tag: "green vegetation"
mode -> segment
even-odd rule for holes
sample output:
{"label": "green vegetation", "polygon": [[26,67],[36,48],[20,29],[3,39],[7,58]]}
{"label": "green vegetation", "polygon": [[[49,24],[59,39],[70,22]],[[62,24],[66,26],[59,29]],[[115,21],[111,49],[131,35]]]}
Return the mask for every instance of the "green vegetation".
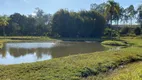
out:
{"label": "green vegetation", "polygon": [[57,39],[49,38],[51,37],[41,36],[5,36],[7,37],[0,36],[0,42],[6,42],[19,41],[42,41],[46,40],[45,41],[55,40]]}
{"label": "green vegetation", "polygon": [[[126,46],[128,47],[118,50],[111,50],[107,51],[90,53],[86,54],[76,55],[46,61],[31,63],[22,64],[14,65],[0,65],[0,79],[3,80],[60,80],[75,80],[86,79],[90,80],[95,79],[102,80],[106,78],[116,80],[123,79],[140,79],[141,75],[138,75],[142,73],[140,67],[142,66],[135,63],[137,67],[132,64],[125,66],[129,68],[127,69],[132,69],[130,74],[121,74],[126,71],[126,68],[120,70],[118,69],[115,75],[115,72],[109,73],[110,71],[120,67],[120,66],[128,64],[132,62],[142,61],[142,39],[141,35],[142,31],[142,4],[137,9],[132,5],[126,8],[124,8],[118,3],[113,0],[109,0],[105,3],[99,4],[92,4],[90,10],[82,10],[77,12],[65,10],[66,9],[61,9],[54,14],[47,14],[42,10],[36,7],[35,14],[37,15],[23,15],[19,13],[15,13],[8,16],[0,16],[0,35],[5,37],[0,37],[0,48],[2,48],[4,42],[11,41],[25,41],[23,40],[29,41],[34,40],[38,41],[51,40],[56,40],[54,38],[62,40],[69,40],[74,41],[78,40],[80,41],[89,40],[93,40],[112,39],[107,41],[102,42],[103,45],[120,46]],[[133,25],[134,18],[139,23],[137,26]],[[136,70],[140,70],[140,72],[133,72],[132,66],[136,68]],[[125,23],[120,28],[119,22]],[[134,76],[129,76],[133,74],[136,73]],[[130,22],[130,25],[125,24]],[[119,41],[114,40],[119,38]],[[139,35],[140,37],[134,37]],[[35,35],[37,37],[31,37]],[[125,36],[127,37],[119,37],[121,36]],[[133,36],[132,38],[127,36]],[[108,73],[108,75],[106,74],[104,73]],[[126,77],[124,78],[124,76],[128,76]],[[20,37],[25,36],[27,37]]]}
{"label": "green vegetation", "polygon": [[104,45],[117,46],[127,46],[129,45],[124,42],[120,41],[113,41],[109,40],[107,41],[103,41],[102,44]]}
{"label": "green vegetation", "polygon": [[134,26],[136,27],[132,26],[134,27],[126,26],[120,29],[120,35],[123,36],[139,36],[141,33],[141,28],[138,26]]}
{"label": "green vegetation", "polygon": [[105,28],[104,34],[104,38],[111,39],[120,37],[120,36],[119,32],[111,28]]}
{"label": "green vegetation", "polygon": [[110,21],[110,22],[112,26],[113,20],[116,20],[118,24],[120,13],[120,5],[116,2],[112,0],[108,0],[106,4],[106,9],[104,13],[104,14],[108,22]]}
{"label": "green vegetation", "polygon": [[[119,3],[114,1],[115,0],[109,0],[105,3],[97,4],[91,4],[90,10],[81,10],[77,12],[66,10],[68,9],[61,9],[52,15],[43,11],[42,9],[38,8],[36,8],[34,12],[35,13],[34,17],[33,15],[23,15],[19,13],[15,13],[8,16],[2,15],[4,16],[0,16],[0,36],[49,36],[55,38],[98,38],[105,37],[110,38],[117,37],[120,35],[140,35],[141,33],[141,28],[142,20],[141,22],[142,17],[141,16],[142,8],[141,4],[137,9],[132,5],[128,6],[130,7],[124,8]],[[131,23],[134,22],[133,19],[137,19],[135,20],[140,24],[137,24],[137,27]],[[125,26],[129,25],[130,29],[123,29],[124,25]],[[118,24],[124,22],[123,26],[122,27],[118,27],[121,26]],[[126,25],[125,23],[130,23],[130,27],[129,24]]]}
{"label": "green vegetation", "polygon": [[68,41],[96,41],[100,42],[106,39],[94,38],[56,38],[57,40]]}
{"label": "green vegetation", "polygon": [[[130,47],[119,50],[112,51],[108,51],[98,52],[86,54],[75,55],[62,58],[53,59],[53,60],[39,62],[22,64],[14,65],[1,65],[0,68],[0,72],[1,70],[0,76],[1,80],[10,79],[12,80],[23,79],[23,80],[28,79],[40,80],[44,79],[55,80],[60,80],[64,79],[73,80],[79,80],[84,78],[87,77],[91,79],[89,76],[96,76],[104,73],[119,67],[121,65],[125,65],[129,63],[142,60],[142,56],[141,51],[142,53],[141,47],[137,47],[137,45],[133,45],[136,47]],[[138,41],[142,43],[141,40],[135,38],[134,40]],[[130,39],[125,39],[128,40]],[[99,77],[102,78],[104,77]]]}
{"label": "green vegetation", "polygon": [[142,47],[142,37],[140,36],[138,37],[123,37],[122,40],[124,40],[135,47]]}
{"label": "green vegetation", "polygon": [[0,42],[0,49],[3,48],[3,42]]}
{"label": "green vegetation", "polygon": [[128,80],[141,80],[142,78],[142,62],[139,62],[135,63],[129,64],[125,66],[122,67],[124,68],[121,68],[112,72],[111,74],[107,76],[104,80],[125,80],[123,79]]}
{"label": "green vegetation", "polygon": [[0,26],[4,27],[3,28],[3,34],[5,37],[5,25],[6,27],[9,23],[8,22],[10,19],[6,16],[0,16]]}
{"label": "green vegetation", "polygon": [[99,37],[103,36],[103,32],[105,27],[105,18],[99,13],[95,11],[84,11],[74,12],[70,12],[66,10],[60,9],[62,10],[57,11],[53,16],[52,25],[51,24],[52,28],[52,32],[55,37],[68,38],[89,38],[87,37],[92,38],[101,38]]}
{"label": "green vegetation", "polygon": [[20,42],[27,41],[25,42],[30,41],[28,42],[33,41],[40,41],[38,42],[47,41],[57,41],[57,39],[53,39],[48,37],[42,36],[3,36],[5,37],[1,36],[0,37],[0,48],[1,50],[4,46],[2,45],[7,42]]}
{"label": "green vegetation", "polygon": [[[113,71],[98,75],[99,76],[91,76],[86,79],[88,80],[141,80],[142,78],[142,74],[141,76],[142,72],[142,67],[141,69],[142,65],[142,62],[140,61],[141,62],[137,62],[126,65],[122,65],[117,69]],[[85,78],[84,80],[86,80]]]}

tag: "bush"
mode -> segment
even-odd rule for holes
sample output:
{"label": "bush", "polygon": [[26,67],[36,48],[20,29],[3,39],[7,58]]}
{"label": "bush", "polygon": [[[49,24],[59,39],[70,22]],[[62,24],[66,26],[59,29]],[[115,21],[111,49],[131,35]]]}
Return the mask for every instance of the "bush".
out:
{"label": "bush", "polygon": [[123,27],[120,32],[121,35],[127,35],[129,32],[129,27]]}
{"label": "bush", "polygon": [[140,35],[141,33],[141,28],[139,27],[133,26],[135,27],[125,27],[121,28],[120,33],[122,37],[122,35],[126,36],[130,36],[135,37],[136,35]]}
{"label": "bush", "polygon": [[118,31],[115,30],[111,28],[107,27],[104,32],[104,37],[107,38],[111,38],[111,40],[114,36],[115,38],[120,36]]}
{"label": "bush", "polygon": [[142,28],[139,27],[135,28],[134,32],[136,35],[140,35],[141,33],[141,29]]}

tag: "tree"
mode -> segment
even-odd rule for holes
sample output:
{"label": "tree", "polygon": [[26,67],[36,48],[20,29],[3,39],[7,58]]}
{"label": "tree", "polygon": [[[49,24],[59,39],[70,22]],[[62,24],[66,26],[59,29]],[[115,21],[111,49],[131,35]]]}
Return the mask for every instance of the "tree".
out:
{"label": "tree", "polygon": [[[16,36],[44,36],[48,34],[49,33],[51,33],[51,25],[50,25],[51,23],[52,15],[48,14],[45,14],[42,10],[38,9],[36,11],[36,15],[32,16],[34,15],[28,15],[28,16],[20,14],[21,13],[16,13],[12,14],[9,16],[10,20],[9,21],[8,19],[6,23],[5,20],[6,19],[8,18],[1,18],[0,17],[1,25],[2,25],[6,26],[5,24],[4,23],[5,22],[7,25],[8,26],[4,28],[6,29],[3,29],[5,35],[6,33],[9,36],[13,36],[11,35]],[[0,32],[2,32],[2,28],[0,28]],[[8,25],[7,23],[8,23],[10,24]]]}
{"label": "tree", "polygon": [[113,14],[113,19],[116,23],[116,24],[118,28],[119,22],[119,21],[123,19],[123,8],[121,7],[117,7],[119,8],[118,11],[119,9],[118,13],[115,12],[114,16]]}
{"label": "tree", "polygon": [[128,16],[128,17],[130,20],[131,25],[132,27],[132,22],[135,17],[135,16],[137,13],[137,12],[134,7],[135,6],[131,5],[126,9]]}
{"label": "tree", "polygon": [[127,12],[127,9],[124,9],[123,12],[122,20],[125,25],[128,21],[129,19]]}
{"label": "tree", "polygon": [[6,27],[9,23],[7,22],[11,19],[9,18],[5,15],[4,16],[0,16],[0,26],[4,27],[3,28],[3,36],[6,36],[5,31],[5,25]]}
{"label": "tree", "polygon": [[50,25],[49,25],[51,22],[52,17],[51,14],[46,14],[42,9],[38,8],[36,8],[35,13],[36,15],[34,17],[36,21],[36,31],[38,34],[37,35],[41,36],[39,35],[49,34],[47,33],[52,30],[50,30]]}
{"label": "tree", "polygon": [[101,37],[103,34],[105,26],[105,20],[103,16],[99,13],[91,10],[92,11],[87,11],[83,10],[78,12],[70,12],[67,10],[62,9],[58,11],[53,15],[52,24],[52,35],[53,33],[55,37],[70,37],[74,38],[78,37],[83,38],[94,37],[98,38],[96,37]]}
{"label": "tree", "polygon": [[141,27],[142,30],[142,5],[140,5],[137,10],[138,14],[138,16],[137,21],[140,23]]}
{"label": "tree", "polygon": [[97,4],[95,3],[90,5],[90,10],[96,11],[103,15],[105,14],[105,9],[106,3]]}
{"label": "tree", "polygon": [[134,31],[134,32],[136,35],[140,35],[141,33],[141,28],[140,27],[136,27]]}
{"label": "tree", "polygon": [[111,28],[109,28],[107,27],[104,32],[104,36],[107,38],[112,39],[112,37],[119,37],[119,33]]}
{"label": "tree", "polygon": [[120,12],[119,8],[120,10],[119,6],[120,5],[112,0],[108,0],[106,6],[106,11],[105,9],[106,14],[105,15],[107,22],[111,21],[110,22],[112,26],[113,16],[115,15],[119,15],[119,10]]}
{"label": "tree", "polygon": [[[26,31],[26,28],[29,28],[29,25],[27,25],[28,21],[27,16],[23,15],[22,15],[19,13],[15,13],[11,15],[10,16],[11,20],[9,20],[9,24],[6,31],[7,31],[7,34],[11,35],[15,35],[20,36],[24,34],[25,35],[27,35],[27,33],[30,33]],[[9,32],[10,31],[12,32]]]}
{"label": "tree", "polygon": [[[116,2],[113,1],[115,0],[108,0],[106,6],[106,7],[105,13],[106,12],[105,16],[108,24],[109,23],[109,21],[112,26],[112,21],[115,20],[119,21],[117,20],[119,20],[120,8],[119,4]],[[111,40],[113,36],[113,35],[111,32]]]}
{"label": "tree", "polygon": [[142,11],[139,11],[138,18],[138,22],[140,23],[141,27],[142,30]]}
{"label": "tree", "polygon": [[121,36],[122,35],[126,35],[130,32],[130,28],[128,27],[122,27],[120,31]]}
{"label": "tree", "polygon": [[52,35],[53,33],[55,37],[70,37],[70,34],[72,34],[72,31],[71,33],[69,32],[73,30],[69,28],[72,28],[70,26],[72,25],[70,24],[69,23],[70,20],[70,23],[74,22],[70,19],[72,19],[69,13],[69,11],[62,9],[58,11],[53,15],[52,24]]}

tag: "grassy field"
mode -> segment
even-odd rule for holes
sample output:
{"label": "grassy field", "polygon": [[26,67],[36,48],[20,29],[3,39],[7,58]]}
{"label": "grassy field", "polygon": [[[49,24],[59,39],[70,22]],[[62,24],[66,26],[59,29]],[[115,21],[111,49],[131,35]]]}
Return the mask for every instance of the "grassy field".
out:
{"label": "grassy field", "polygon": [[58,39],[53,39],[48,37],[42,36],[41,37],[37,36],[5,36],[7,37],[0,36],[0,49],[3,48],[3,43],[8,42],[19,42],[23,41],[21,42],[27,41],[25,42],[30,41],[28,42],[33,41],[39,41],[37,42],[44,41],[55,41]]}
{"label": "grassy field", "polygon": [[124,65],[113,71],[102,74],[95,76],[91,76],[83,80],[142,80],[142,61],[138,61],[140,62],[136,62],[126,65]]}
{"label": "grassy field", "polygon": [[[109,71],[105,73],[102,73],[96,76],[88,76],[90,77],[83,79],[86,80],[142,80],[142,60],[137,60],[140,62],[134,61],[134,62],[127,65],[128,64],[124,65],[122,65],[117,69],[116,67],[116,70],[112,71],[114,70]],[[122,37],[121,40],[130,44],[132,48],[140,48],[142,49],[142,37]],[[114,43],[116,41],[110,41],[110,43],[109,41],[110,45]],[[139,52],[142,54],[142,51]],[[134,49],[136,50],[138,49]]]}
{"label": "grassy field", "polygon": [[129,64],[125,66],[124,67],[114,71],[111,73],[110,72],[110,76],[109,74],[105,79],[106,80],[142,80],[142,62],[137,62],[135,63]]}
{"label": "grassy field", "polygon": [[123,40],[136,47],[142,47],[142,37],[141,36],[139,37],[124,37],[120,39]]}
{"label": "grassy field", "polygon": [[[133,40],[128,38],[123,38],[123,40],[125,40],[132,44],[133,44],[133,46],[126,48],[118,50],[105,51],[101,52],[97,52],[85,54],[75,55],[70,56],[66,57],[53,59],[51,60],[38,62],[32,63],[23,64],[13,65],[1,65],[0,68],[0,80],[83,80],[81,79],[90,80],[94,79],[102,80],[105,78],[103,77],[110,78],[114,76],[113,72],[109,75],[111,76],[104,74],[110,71],[112,71],[118,68],[122,65],[126,65],[133,62],[141,61],[142,59],[142,51],[141,44],[137,44],[140,43],[142,43],[142,40],[140,39],[133,38]],[[119,75],[116,75],[117,76],[119,77]],[[126,80],[128,79],[123,79]],[[141,68],[140,66],[139,68]],[[119,70],[118,73],[119,74]],[[140,42],[137,42],[138,41]],[[107,76],[109,77],[106,77]]]}

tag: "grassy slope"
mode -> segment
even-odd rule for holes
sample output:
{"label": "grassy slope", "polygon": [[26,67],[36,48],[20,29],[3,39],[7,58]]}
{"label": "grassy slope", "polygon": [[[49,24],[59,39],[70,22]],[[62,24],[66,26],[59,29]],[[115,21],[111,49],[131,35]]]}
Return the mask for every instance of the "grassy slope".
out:
{"label": "grassy slope", "polygon": [[[107,77],[103,79],[108,80],[142,80],[142,61],[140,62],[139,62],[127,65],[122,68],[119,69],[114,71],[110,74],[106,76]],[[140,38],[123,38],[124,40],[132,44],[136,47],[141,47],[142,50],[142,37],[138,37]]]}
{"label": "grassy slope", "polygon": [[[121,69],[117,69],[111,73],[109,72],[100,74],[96,76],[91,76],[86,79],[89,80],[142,80],[142,74],[141,76],[142,72],[142,62],[137,62],[132,64],[126,65],[127,66],[123,65],[126,66],[123,68],[125,69],[119,68]],[[128,42],[128,43],[133,45],[133,50],[135,48],[141,48],[142,50],[142,37],[137,38],[139,37],[132,37],[134,38],[130,37],[125,37],[121,39],[123,40],[127,42]],[[139,52],[142,54],[142,51]],[[136,51],[137,49],[134,50]],[[141,59],[140,61],[142,61]]]}
{"label": "grassy slope", "polygon": [[121,39],[124,40],[136,47],[142,47],[142,37],[125,37]]}
{"label": "grassy slope", "polygon": [[105,78],[105,80],[142,80],[142,62],[136,62],[138,63],[129,64],[125,66],[123,67],[125,68],[121,68],[112,72],[112,73]]}
{"label": "grassy slope", "polygon": [[124,65],[113,71],[105,73],[95,76],[91,76],[85,79],[82,80],[142,80],[142,61],[140,62],[136,62],[126,65]]}
{"label": "grassy slope", "polygon": [[[142,51],[141,47],[140,47],[134,46],[136,47],[131,47],[124,49],[112,51],[97,52],[88,54],[85,54],[70,56],[62,58],[54,59],[52,60],[39,62],[27,64],[14,65],[10,65],[6,66],[7,65],[1,65],[0,68],[0,80],[39,80],[76,80],[81,79],[84,77],[90,76],[93,75],[93,76],[103,72],[107,72],[108,70],[116,68],[120,65],[136,61],[142,60]],[[140,39],[139,39],[133,39],[140,42],[141,44],[142,42]],[[135,43],[134,41],[133,43]]]}

